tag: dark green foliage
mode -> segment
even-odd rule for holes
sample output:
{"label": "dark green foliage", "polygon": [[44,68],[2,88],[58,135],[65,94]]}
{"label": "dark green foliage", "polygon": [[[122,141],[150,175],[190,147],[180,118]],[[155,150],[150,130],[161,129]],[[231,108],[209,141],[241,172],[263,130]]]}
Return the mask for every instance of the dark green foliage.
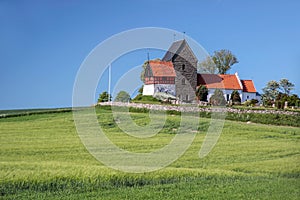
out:
{"label": "dark green foliage", "polygon": [[125,91],[120,91],[117,95],[114,101],[119,102],[129,102],[131,99],[130,95]]}
{"label": "dark green foliage", "polygon": [[200,85],[196,90],[196,96],[198,99],[198,100],[202,101],[206,101],[207,103],[208,90],[206,86],[204,85]]}
{"label": "dark green foliage", "polygon": [[112,97],[110,94],[107,94],[109,93],[105,91],[103,92],[99,95],[98,102],[106,102],[111,101]]}
{"label": "dark green foliage", "polygon": [[232,104],[237,104],[238,106],[241,102],[241,100],[240,95],[238,91],[234,90],[231,94],[230,100],[232,101]]}
{"label": "dark green foliage", "polygon": [[215,93],[211,96],[210,101],[211,105],[218,106],[222,106],[226,105],[226,101],[224,97],[224,93],[221,91],[223,90],[217,89],[213,92]]}
{"label": "dark green foliage", "polygon": [[141,86],[138,91],[140,93],[138,94],[143,94],[143,86]]}
{"label": "dark green foliage", "polygon": [[143,103],[160,103],[161,101],[157,99],[150,95],[146,95],[138,94],[133,100],[132,98],[132,102]]}
{"label": "dark green foliage", "polygon": [[253,106],[255,106],[259,101],[256,99],[251,99],[250,101],[250,105]]}

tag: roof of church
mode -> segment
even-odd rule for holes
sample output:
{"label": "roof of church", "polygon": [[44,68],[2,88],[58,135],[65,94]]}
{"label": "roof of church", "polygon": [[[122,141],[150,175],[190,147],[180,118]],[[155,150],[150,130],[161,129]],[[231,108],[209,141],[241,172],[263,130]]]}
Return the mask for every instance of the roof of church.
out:
{"label": "roof of church", "polygon": [[152,71],[153,76],[160,77],[175,77],[176,75],[175,70],[173,66],[173,63],[169,61],[151,60],[149,61],[149,65]]}
{"label": "roof of church", "polygon": [[172,44],[164,56],[162,60],[165,61],[171,61],[174,55],[179,53],[179,50],[181,46],[185,43],[186,43],[185,40],[179,40],[172,43]]}
{"label": "roof of church", "polygon": [[243,92],[248,92],[255,93],[256,91],[255,86],[254,88],[254,84],[252,80],[241,80],[241,82],[243,86]]}
{"label": "roof of church", "polygon": [[224,74],[198,74],[197,81],[197,85],[204,85],[209,89],[217,89],[215,88],[222,89],[227,89],[238,90],[242,90],[242,88],[240,84],[239,83],[238,77],[236,75]]}

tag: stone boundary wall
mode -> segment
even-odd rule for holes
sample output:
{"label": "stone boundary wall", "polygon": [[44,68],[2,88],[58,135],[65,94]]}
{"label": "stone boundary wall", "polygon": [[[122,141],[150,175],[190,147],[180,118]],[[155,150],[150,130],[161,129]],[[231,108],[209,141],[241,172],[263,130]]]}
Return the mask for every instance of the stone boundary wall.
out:
{"label": "stone boundary wall", "polygon": [[113,106],[128,107],[141,108],[145,108],[151,110],[160,110],[164,111],[171,110],[182,112],[226,112],[242,114],[245,113],[270,114],[276,114],[293,115],[297,115],[300,113],[296,112],[289,111],[271,110],[254,110],[248,109],[250,110],[244,110],[233,108],[226,107],[222,108],[212,107],[198,107],[194,105],[184,104],[179,106],[165,105],[150,104],[134,103],[113,102],[100,102],[102,103],[98,103],[98,105],[108,105]]}

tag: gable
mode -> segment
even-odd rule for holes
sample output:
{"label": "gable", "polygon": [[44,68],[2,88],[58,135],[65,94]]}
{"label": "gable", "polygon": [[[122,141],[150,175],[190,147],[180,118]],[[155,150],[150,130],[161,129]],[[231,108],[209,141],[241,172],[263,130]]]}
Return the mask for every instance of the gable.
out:
{"label": "gable", "polygon": [[186,40],[180,40],[175,42],[170,46],[170,47],[164,56],[162,60],[165,61],[173,61],[179,56],[183,58],[189,62],[193,63],[197,63],[198,60],[197,59],[192,50],[189,46]]}
{"label": "gable", "polygon": [[241,82],[243,86],[243,92],[256,93],[256,88],[255,90],[254,84],[252,80],[241,80]]}

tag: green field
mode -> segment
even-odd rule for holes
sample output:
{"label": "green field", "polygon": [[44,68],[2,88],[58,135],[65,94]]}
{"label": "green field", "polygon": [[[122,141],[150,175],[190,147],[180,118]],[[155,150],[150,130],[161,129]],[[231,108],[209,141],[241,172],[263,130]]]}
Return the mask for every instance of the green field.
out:
{"label": "green field", "polygon": [[[149,173],[135,174],[121,172],[107,168],[90,155],[81,142],[76,132],[72,112],[57,112],[53,113],[36,114],[4,118],[0,118],[0,198],[5,199],[141,199],[300,199],[300,127],[295,127],[267,125],[230,121],[226,121],[222,134],[217,144],[207,157],[199,160],[198,153],[210,122],[210,118],[201,118],[199,131],[194,142],[183,156],[165,169]],[[164,146],[173,138],[180,121],[180,115],[169,115],[164,129],[154,137],[146,139],[139,139],[130,137],[122,133],[113,119],[110,110],[106,108],[97,108],[97,114],[100,124],[114,143],[127,150],[137,152],[149,152]],[[149,118],[147,113],[131,113],[132,118],[140,125],[146,124]]]}

